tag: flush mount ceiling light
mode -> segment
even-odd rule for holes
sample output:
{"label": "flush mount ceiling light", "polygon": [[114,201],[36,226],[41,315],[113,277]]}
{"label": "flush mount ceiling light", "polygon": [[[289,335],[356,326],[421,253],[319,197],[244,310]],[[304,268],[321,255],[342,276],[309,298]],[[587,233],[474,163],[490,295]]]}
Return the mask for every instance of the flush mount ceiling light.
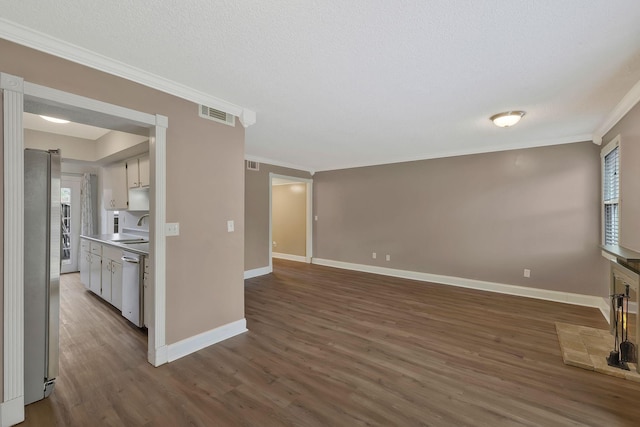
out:
{"label": "flush mount ceiling light", "polygon": [[525,111],[510,111],[506,112],[500,113],[494,115],[489,118],[496,126],[501,127],[509,127],[514,125],[518,123],[525,114]]}
{"label": "flush mount ceiling light", "polygon": [[61,119],[47,116],[41,115],[39,116],[45,120],[55,123],[62,124],[70,123],[70,121],[68,120]]}

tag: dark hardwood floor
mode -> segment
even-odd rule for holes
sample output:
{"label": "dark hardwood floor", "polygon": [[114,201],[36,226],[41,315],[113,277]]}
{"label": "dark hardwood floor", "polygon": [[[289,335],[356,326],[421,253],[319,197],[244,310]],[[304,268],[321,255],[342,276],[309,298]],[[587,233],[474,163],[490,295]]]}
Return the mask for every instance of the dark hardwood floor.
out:
{"label": "dark hardwood floor", "polygon": [[28,406],[26,426],[360,426],[428,426],[640,426],[640,384],[564,365],[553,322],[558,321],[603,328],[608,326],[596,309],[417,282],[279,260],[274,260],[274,273],[245,281],[248,332],[156,369],[146,362],[146,337],[98,299],[85,291],[75,275],[65,275],[62,288],[61,371],[56,389],[50,398]]}

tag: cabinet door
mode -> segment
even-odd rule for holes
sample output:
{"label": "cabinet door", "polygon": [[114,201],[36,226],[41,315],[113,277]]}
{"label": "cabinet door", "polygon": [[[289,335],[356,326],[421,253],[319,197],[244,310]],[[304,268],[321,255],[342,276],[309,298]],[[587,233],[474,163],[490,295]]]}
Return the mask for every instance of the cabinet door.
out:
{"label": "cabinet door", "polygon": [[98,255],[94,254],[90,254],[91,265],[90,268],[90,290],[97,295],[101,295],[101,289],[102,261],[102,257]]}
{"label": "cabinet door", "polygon": [[125,162],[110,166],[104,168],[104,179],[103,202],[106,210],[126,210],[128,207],[128,193],[126,167],[126,163]]}
{"label": "cabinet door", "polygon": [[112,261],[111,264],[111,304],[113,305],[121,311],[122,309],[122,264],[118,262]]}
{"label": "cabinet door", "polygon": [[100,295],[102,298],[111,303],[111,273],[112,263],[108,258],[103,258],[101,273],[101,277],[102,283]]}
{"label": "cabinet door", "polygon": [[132,159],[126,162],[126,166],[127,182],[128,188],[140,188],[139,169],[138,159]]}
{"label": "cabinet door", "polygon": [[88,289],[90,289],[91,265],[91,253],[86,250],[82,250],[80,257],[80,279],[82,284]]}
{"label": "cabinet door", "polygon": [[150,163],[149,156],[145,156],[138,159],[139,169],[139,181],[140,187],[150,187]]}

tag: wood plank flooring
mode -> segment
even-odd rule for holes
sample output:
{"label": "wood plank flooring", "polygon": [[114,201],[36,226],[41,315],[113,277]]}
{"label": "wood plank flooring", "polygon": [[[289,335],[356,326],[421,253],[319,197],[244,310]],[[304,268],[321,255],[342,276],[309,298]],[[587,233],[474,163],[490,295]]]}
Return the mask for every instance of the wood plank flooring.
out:
{"label": "wood plank flooring", "polygon": [[97,298],[85,292],[76,275],[65,275],[62,288],[61,371],[56,389],[50,398],[28,406],[26,426],[413,426],[640,426],[640,384],[563,365],[554,324],[558,321],[606,329],[607,324],[596,309],[398,279],[274,259],[274,273],[245,281],[248,332],[156,369],[146,362],[146,336],[117,316]]}

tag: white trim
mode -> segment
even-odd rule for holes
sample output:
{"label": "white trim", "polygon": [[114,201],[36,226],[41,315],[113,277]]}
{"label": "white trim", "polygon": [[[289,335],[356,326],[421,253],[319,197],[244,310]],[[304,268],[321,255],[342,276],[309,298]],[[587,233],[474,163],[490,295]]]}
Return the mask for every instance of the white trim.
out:
{"label": "white trim", "polygon": [[25,420],[24,401],[24,396],[0,403],[0,427],[8,427],[13,426],[20,423]]}
{"label": "white trim", "polygon": [[438,153],[423,154],[396,158],[392,158],[382,163],[378,161],[353,163],[347,163],[334,167],[317,169],[315,172],[345,169],[407,162],[460,156],[477,154],[481,154],[505,151],[548,146],[568,144],[592,141],[593,135],[589,134],[584,134],[568,137],[519,143],[514,143],[480,148],[446,151]]}
{"label": "white trim", "polygon": [[121,77],[126,79],[193,102],[199,104],[210,106],[238,117],[245,128],[256,122],[256,115],[253,111],[165,78],[148,72],[94,52],[4,19],[0,17],[0,37],[13,42],[113,75]]}
{"label": "white trim", "polygon": [[151,298],[153,309],[151,324],[148,328],[148,361],[156,367],[167,362],[166,351],[166,241],[166,135],[168,124],[168,117],[156,115],[150,137],[149,144],[150,164],[151,168],[150,172],[152,176],[150,194],[151,211],[150,232],[154,238],[150,253],[152,273],[151,278],[151,286],[154,291]]}
{"label": "white trim", "polygon": [[3,424],[5,416],[20,423],[24,418],[24,412],[21,419],[15,419],[15,410],[11,409],[17,401],[24,401],[24,234],[24,155],[23,114],[24,108],[23,79],[16,76],[0,73],[0,88],[3,94],[3,106],[4,184],[4,249],[3,262],[4,268],[3,281],[4,285],[3,328],[3,399],[7,405],[3,410]]}
{"label": "white trim", "polygon": [[600,145],[605,134],[611,130],[640,100],[640,81],[638,81],[620,101],[609,114],[601,125],[594,131],[593,138],[593,142]]}
{"label": "white trim", "polygon": [[274,258],[287,260],[299,262],[308,263],[307,258],[308,257],[302,256],[289,254],[274,252],[272,252],[272,257]]}
{"label": "white trim", "polygon": [[599,302],[598,308],[607,322],[608,323],[610,323],[610,306],[607,298],[606,297],[602,297]]}
{"label": "white trim", "polygon": [[312,175],[316,172],[312,169],[307,168],[309,167],[302,166],[280,161],[262,157],[250,155],[245,155],[245,160],[253,161],[272,165],[286,168],[309,172]]}
{"label": "white trim", "polygon": [[244,271],[244,279],[249,279],[260,276],[264,275],[269,274],[273,271],[271,266],[265,266],[267,267],[258,268]]}
{"label": "white trim", "polygon": [[600,309],[602,301],[601,297],[549,290],[519,286],[478,280],[396,269],[344,262],[331,260],[314,258],[313,264],[350,270],[421,281],[505,294],[520,296],[550,301],[566,303],[576,305],[592,307]]}
{"label": "white trim", "polygon": [[168,361],[171,362],[207,347],[240,334],[249,331],[246,327],[246,319],[242,319],[219,327],[188,338],[168,346]]}
{"label": "white trim", "polygon": [[[620,162],[622,157],[621,136],[619,133],[600,150],[601,163],[600,195],[601,205],[600,203],[601,217],[601,243],[604,244],[605,240],[605,208],[604,193],[605,171],[605,157],[616,148],[618,148],[618,159]],[[617,221],[618,227],[618,236],[621,236],[620,223],[620,219],[621,205],[619,197],[617,201],[618,207],[618,217]],[[621,180],[618,180],[618,195],[621,195]]]}

